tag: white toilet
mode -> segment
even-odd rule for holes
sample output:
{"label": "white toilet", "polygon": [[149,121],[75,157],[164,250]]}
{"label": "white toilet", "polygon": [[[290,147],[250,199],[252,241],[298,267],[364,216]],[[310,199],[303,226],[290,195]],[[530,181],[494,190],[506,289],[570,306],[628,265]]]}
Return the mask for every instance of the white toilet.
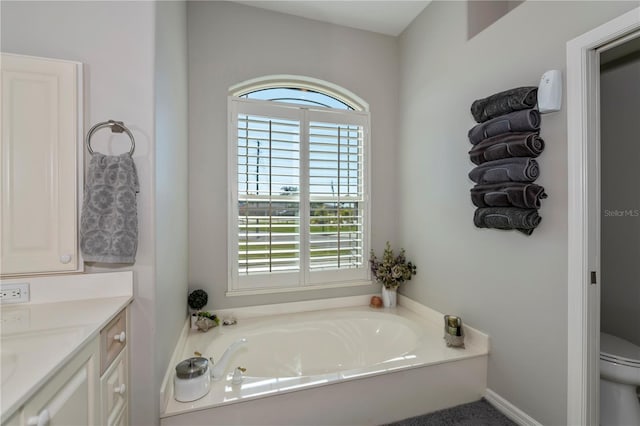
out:
{"label": "white toilet", "polygon": [[638,388],[640,384],[640,347],[628,341],[606,333],[600,332],[600,426],[632,426],[640,425],[640,401],[638,395]]}

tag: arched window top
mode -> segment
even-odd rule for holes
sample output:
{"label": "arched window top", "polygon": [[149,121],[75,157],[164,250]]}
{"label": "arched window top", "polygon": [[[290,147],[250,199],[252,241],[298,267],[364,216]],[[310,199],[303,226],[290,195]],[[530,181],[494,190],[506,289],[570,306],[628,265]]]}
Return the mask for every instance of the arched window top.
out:
{"label": "arched window top", "polygon": [[368,111],[369,105],[362,99],[350,91],[332,83],[308,77],[288,75],[273,75],[245,81],[230,88],[229,92],[231,96],[280,102],[307,105],[346,110]]}
{"label": "arched window top", "polygon": [[342,101],[326,94],[309,89],[293,87],[278,87],[276,88],[269,88],[256,90],[240,95],[240,97],[250,99],[256,99],[313,106],[317,106],[329,108],[348,110],[353,110],[354,108]]}

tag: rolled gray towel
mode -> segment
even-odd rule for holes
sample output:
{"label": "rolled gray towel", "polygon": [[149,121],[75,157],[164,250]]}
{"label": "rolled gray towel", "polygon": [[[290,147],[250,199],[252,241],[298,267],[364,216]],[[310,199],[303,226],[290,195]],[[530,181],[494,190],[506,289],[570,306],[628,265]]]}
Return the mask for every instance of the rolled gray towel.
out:
{"label": "rolled gray towel", "polygon": [[487,138],[505,133],[514,132],[536,132],[540,129],[541,119],[539,112],[533,109],[529,109],[514,112],[494,118],[490,120],[475,126],[469,130],[468,135],[470,142],[475,145]]}
{"label": "rolled gray towel", "polygon": [[537,87],[521,87],[508,90],[494,94],[486,98],[474,101],[471,107],[471,112],[476,122],[481,123],[502,115],[515,111],[533,108],[537,105]]}
{"label": "rolled gray towel", "polygon": [[487,162],[480,165],[471,170],[468,175],[471,180],[478,184],[489,184],[503,182],[533,182],[539,175],[539,169],[537,161],[528,157],[515,157]]}
{"label": "rolled gray towel", "polygon": [[517,182],[502,182],[500,183],[485,185],[476,185],[470,191],[473,204],[478,207],[514,207],[530,209],[531,208],[540,208],[541,200],[548,197],[543,187],[537,184]]}
{"label": "rolled gray towel", "polygon": [[474,214],[474,223],[476,227],[483,228],[490,228],[506,230],[517,230],[527,235],[531,235],[534,229],[538,226],[541,221],[537,209],[524,209],[509,207],[489,207],[487,208],[477,208]]}
{"label": "rolled gray towel", "polygon": [[544,149],[545,145],[543,139],[535,132],[518,132],[516,133],[506,133],[498,135],[485,139],[476,145],[469,151],[470,158],[473,163],[477,165],[490,161],[506,158],[515,157],[538,157]]}

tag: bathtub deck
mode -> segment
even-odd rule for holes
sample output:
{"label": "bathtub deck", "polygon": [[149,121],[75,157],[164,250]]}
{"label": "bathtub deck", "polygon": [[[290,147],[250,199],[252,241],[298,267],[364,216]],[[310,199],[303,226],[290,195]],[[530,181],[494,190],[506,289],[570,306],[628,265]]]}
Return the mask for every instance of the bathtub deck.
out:
{"label": "bathtub deck", "polygon": [[[430,344],[402,357],[369,367],[311,376],[278,378],[248,377],[239,385],[231,385],[230,374],[225,379],[214,382],[208,395],[189,404],[174,401],[170,382],[166,382],[167,403],[161,418],[161,425],[186,425],[209,424],[214,418],[216,424],[260,425],[305,424],[341,425],[354,424],[380,424],[475,400],[482,396],[486,388],[486,375],[488,351],[488,337],[470,327],[465,328],[465,348],[447,348],[442,337],[442,315],[402,297],[400,301],[404,306],[382,311],[364,306],[354,308],[358,310],[389,313],[416,321],[423,327]],[[192,356],[193,346],[186,344],[181,358]],[[189,337],[192,345],[204,336],[200,334]],[[244,319],[243,323],[250,323],[252,319]]]}

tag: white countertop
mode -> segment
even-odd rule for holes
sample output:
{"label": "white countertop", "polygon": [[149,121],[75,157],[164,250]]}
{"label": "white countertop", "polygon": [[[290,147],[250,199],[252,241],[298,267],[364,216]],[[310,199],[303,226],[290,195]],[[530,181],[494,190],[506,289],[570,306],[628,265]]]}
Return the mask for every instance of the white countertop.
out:
{"label": "white countertop", "polygon": [[[39,293],[40,278],[22,279],[31,283],[32,303],[2,305],[1,318],[0,361],[1,383],[0,404],[2,421],[7,420],[48,380],[54,375],[89,342],[99,335],[100,330],[124,308],[132,301],[132,272],[125,273],[91,274],[82,274],[57,278],[53,282],[49,279],[44,280],[50,291],[54,284],[61,294],[70,289],[75,293],[67,298],[75,300],[46,302]],[[108,286],[103,284],[111,279],[118,280],[118,286]],[[85,286],[91,289],[86,293],[76,291]],[[69,287],[56,281],[70,282]],[[93,279],[95,275],[100,275],[99,280]]]}

